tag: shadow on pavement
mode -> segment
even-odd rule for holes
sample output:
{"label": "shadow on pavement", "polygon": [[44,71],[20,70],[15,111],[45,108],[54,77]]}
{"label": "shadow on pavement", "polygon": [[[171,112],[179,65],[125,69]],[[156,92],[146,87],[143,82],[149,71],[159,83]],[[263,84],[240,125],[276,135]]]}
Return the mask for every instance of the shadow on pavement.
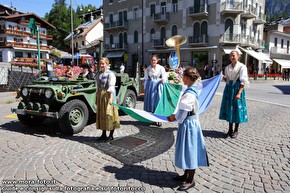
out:
{"label": "shadow on pavement", "polygon": [[202,130],[204,137],[217,138],[225,138],[225,133],[219,131],[209,130],[203,130],[203,132]]}
{"label": "shadow on pavement", "polygon": [[105,171],[112,173],[115,173],[115,178],[118,180],[124,180],[135,179],[141,182],[147,183],[147,184],[160,187],[167,188],[174,188],[180,185],[179,183],[172,180],[173,176],[176,176],[177,174],[172,172],[155,170],[150,169],[143,167],[145,166],[129,165],[125,165],[121,168],[118,168],[114,166],[106,166],[104,167]]}
{"label": "shadow on pavement", "polygon": [[[144,123],[139,123],[136,126],[136,121],[122,121],[121,123],[124,127],[132,125],[139,130],[139,132],[128,136],[121,137],[117,137],[112,141],[100,141],[97,137],[87,136],[82,135],[82,133],[72,136],[65,136],[61,134],[58,128],[57,121],[53,120],[46,120],[43,124],[37,127],[27,127],[23,125],[17,121],[13,121],[0,125],[0,128],[8,131],[22,133],[38,137],[44,138],[48,136],[53,137],[57,137],[85,144],[90,146],[101,151],[106,154],[116,159],[125,164],[132,164],[141,162],[145,160],[150,159],[163,153],[167,151],[171,148],[175,140],[173,132],[177,128],[165,128],[149,127],[149,125]],[[130,143],[125,139],[129,137],[134,138],[137,143],[131,143],[131,146],[124,146],[124,143]],[[117,143],[117,140],[119,140],[122,139],[123,143]],[[138,143],[138,140],[142,141],[142,143]]]}
{"label": "shadow on pavement", "polygon": [[290,85],[272,85],[282,91],[283,94],[290,95]]}

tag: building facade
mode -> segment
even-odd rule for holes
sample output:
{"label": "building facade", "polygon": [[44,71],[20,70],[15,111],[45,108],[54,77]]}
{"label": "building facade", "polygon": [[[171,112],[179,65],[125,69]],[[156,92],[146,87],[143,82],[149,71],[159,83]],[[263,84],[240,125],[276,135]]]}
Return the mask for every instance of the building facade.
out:
{"label": "building facade", "polygon": [[228,54],[234,49],[239,50],[242,54],[241,60],[247,65],[260,67],[267,62],[271,61],[266,55],[256,51],[264,48],[263,37],[263,25],[266,21],[265,12],[265,0],[156,0],[142,0],[138,1],[130,0],[103,0],[104,20],[104,49],[106,56],[110,58],[112,64],[125,63],[128,70],[138,62],[145,66],[149,65],[149,58],[151,54],[158,54],[161,59],[161,65],[168,65],[168,57],[174,49],[165,45],[165,40],[177,34],[187,37],[187,43],[180,46],[180,51],[181,55],[180,60],[182,66],[190,65],[202,70],[205,65],[209,64],[213,70],[212,75],[216,73],[217,66],[226,66],[229,62]]}
{"label": "building facade", "polygon": [[273,60],[273,63],[270,68],[277,72],[283,72],[284,69],[290,69],[290,18],[287,19],[279,20],[280,21],[275,21],[265,26],[264,34],[265,42],[267,42],[266,49],[268,49],[269,50],[271,59]]}
{"label": "building facade", "polygon": [[73,44],[74,54],[78,53],[79,54],[88,54],[92,55],[96,59],[100,58],[100,53],[103,52],[100,48],[101,42],[103,42],[103,33],[104,29],[103,24],[103,17],[100,9],[90,13],[87,13],[91,16],[81,24],[63,40],[71,42],[70,43],[71,48]]}
{"label": "building facade", "polygon": [[49,57],[50,49],[48,45],[48,40],[52,40],[54,38],[52,36],[47,34],[47,29],[51,29],[56,28],[50,24],[36,15],[32,13],[22,13],[14,10],[14,9],[1,5],[0,6],[0,62],[10,62],[13,60],[23,60],[23,62],[33,60],[33,63],[37,61],[38,54],[37,35],[31,33],[29,26],[30,19],[32,18],[35,20],[35,24],[39,27],[40,51],[40,59],[48,59]]}

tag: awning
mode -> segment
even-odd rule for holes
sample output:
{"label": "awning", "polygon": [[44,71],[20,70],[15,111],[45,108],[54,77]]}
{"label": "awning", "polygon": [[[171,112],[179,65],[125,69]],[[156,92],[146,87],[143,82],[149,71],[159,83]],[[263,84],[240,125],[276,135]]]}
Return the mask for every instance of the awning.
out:
{"label": "awning", "polygon": [[225,54],[230,54],[230,52],[234,50],[238,51],[239,54],[243,54],[242,53],[237,47],[222,47],[223,50]]}
{"label": "awning", "polygon": [[245,52],[258,60],[263,62],[264,63],[272,63],[272,61],[267,54],[265,54],[261,52],[257,52],[253,50],[249,50],[241,48],[239,49],[241,49]]}
{"label": "awning", "polygon": [[290,68],[290,60],[280,59],[272,59],[279,64],[280,66],[281,64],[281,69],[286,68]]}
{"label": "awning", "polygon": [[105,56],[108,58],[119,58],[123,56],[125,52],[111,52],[113,53],[109,53]]}

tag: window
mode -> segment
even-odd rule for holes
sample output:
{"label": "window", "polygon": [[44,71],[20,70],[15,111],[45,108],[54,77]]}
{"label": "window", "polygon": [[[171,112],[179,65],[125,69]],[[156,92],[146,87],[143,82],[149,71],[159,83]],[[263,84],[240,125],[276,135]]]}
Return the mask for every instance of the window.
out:
{"label": "window", "polygon": [[172,27],[172,36],[177,35],[177,27],[178,26],[174,25]]}
{"label": "window", "polygon": [[124,21],[128,21],[127,15],[127,11],[123,11]]}
{"label": "window", "polygon": [[123,48],[123,34],[121,32],[119,35],[119,48]]}
{"label": "window", "polygon": [[151,39],[152,42],[155,38],[155,29],[153,27],[150,31]]}
{"label": "window", "polygon": [[285,39],[281,39],[281,48],[283,48],[284,40]]}
{"label": "window", "polygon": [[85,44],[85,41],[82,41],[82,46],[86,45]]}
{"label": "window", "polygon": [[161,30],[160,34],[161,32],[161,38],[160,36],[161,43],[160,41],[161,45],[164,45],[166,37],[166,29],[167,28],[163,27],[162,26]]}
{"label": "window", "polygon": [[161,14],[164,15],[166,14],[166,2],[162,2],[161,5]]}
{"label": "window", "polygon": [[287,52],[289,55],[289,39],[287,42]]}
{"label": "window", "polygon": [[277,47],[277,43],[278,41],[276,37],[274,40],[274,46]]}
{"label": "window", "polygon": [[110,38],[110,44],[113,44],[114,43],[113,39],[113,35],[111,33]]}
{"label": "window", "polygon": [[134,8],[133,11],[133,16],[134,20],[137,20],[138,16],[138,8]]}
{"label": "window", "polygon": [[177,0],[172,0],[172,10],[173,12],[177,12],[178,10],[178,4]]}
{"label": "window", "polygon": [[109,4],[112,4],[113,2],[113,0],[109,0]]}
{"label": "window", "polygon": [[199,42],[200,32],[200,25],[197,21],[194,25],[193,30],[193,43],[198,43]]}
{"label": "window", "polygon": [[124,31],[124,43],[127,44],[128,44],[128,37],[126,36],[128,36],[126,31],[125,33]]}
{"label": "window", "polygon": [[138,32],[136,30],[134,33],[134,43],[138,43]]}
{"label": "window", "polygon": [[150,7],[150,15],[151,17],[155,15],[155,4],[151,4]]}
{"label": "window", "polygon": [[110,20],[110,24],[113,24],[113,14],[110,14],[109,16]]}

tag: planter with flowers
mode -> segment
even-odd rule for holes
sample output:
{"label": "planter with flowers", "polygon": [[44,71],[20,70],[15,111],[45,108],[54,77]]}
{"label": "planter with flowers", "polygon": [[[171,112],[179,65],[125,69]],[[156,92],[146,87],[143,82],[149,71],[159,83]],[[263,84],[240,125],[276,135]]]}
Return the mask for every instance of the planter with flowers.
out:
{"label": "planter with flowers", "polygon": [[183,72],[185,68],[181,67],[174,69],[170,69],[168,73],[168,79],[169,83],[178,84],[182,84],[182,82]]}

